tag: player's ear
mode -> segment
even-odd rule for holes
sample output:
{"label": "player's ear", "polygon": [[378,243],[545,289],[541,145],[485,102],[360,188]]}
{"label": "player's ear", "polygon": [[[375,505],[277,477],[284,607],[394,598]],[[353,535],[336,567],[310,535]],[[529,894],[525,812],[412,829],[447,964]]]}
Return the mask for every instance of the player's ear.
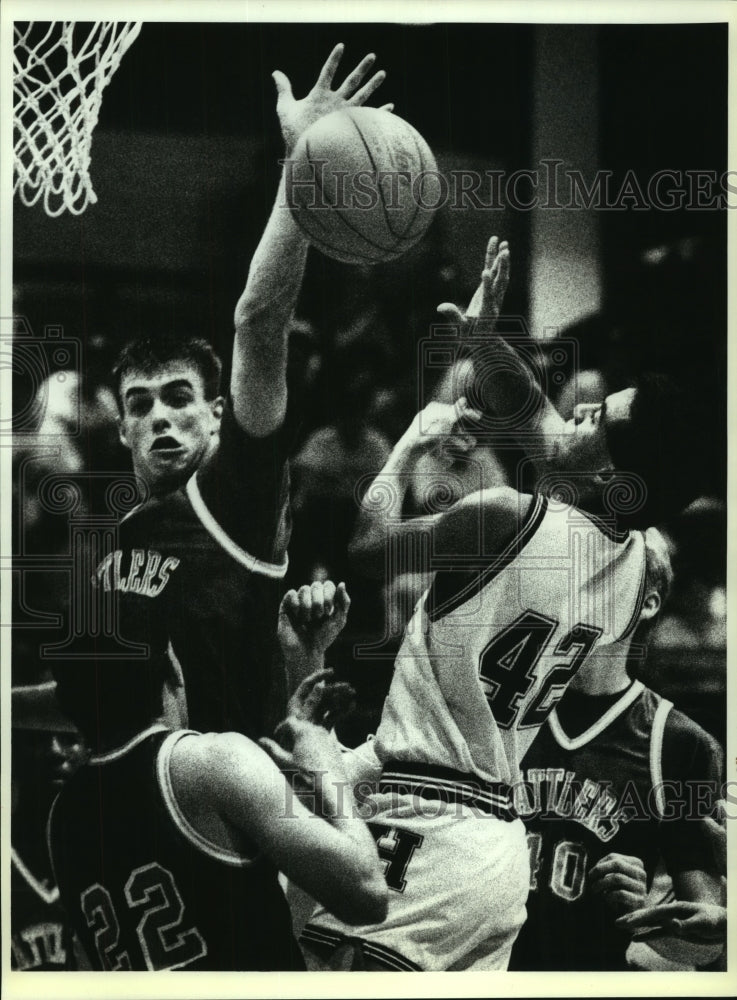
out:
{"label": "player's ear", "polygon": [[214,419],[214,425],[210,433],[217,433],[222,416],[225,403],[223,396],[218,396],[210,403],[211,413]]}
{"label": "player's ear", "polygon": [[649,591],[644,600],[640,614],[639,621],[645,621],[654,618],[660,610],[662,602],[661,595],[654,589]]}
{"label": "player's ear", "polygon": [[594,475],[595,482],[599,488],[603,488],[613,481],[616,475],[616,470],[613,465],[610,465],[597,471]]}
{"label": "player's ear", "polygon": [[117,416],[116,421],[118,429],[119,439],[122,445],[130,450],[130,445],[127,438],[124,418]]}

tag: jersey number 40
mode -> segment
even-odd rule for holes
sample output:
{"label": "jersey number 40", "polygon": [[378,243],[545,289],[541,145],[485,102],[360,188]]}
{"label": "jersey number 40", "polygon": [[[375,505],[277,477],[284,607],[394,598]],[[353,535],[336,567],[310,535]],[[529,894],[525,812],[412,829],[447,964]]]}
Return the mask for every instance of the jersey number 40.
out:
{"label": "jersey number 40", "polygon": [[566,662],[555,663],[548,671],[539,690],[518,719],[525,699],[537,677],[538,664],[558,625],[556,620],[529,610],[524,612],[511,624],[495,635],[482,651],[479,662],[480,680],[496,722],[500,728],[537,728],[543,723],[573,677],[590,653],[603,630],[581,623],[577,624],[558,642],[553,655],[570,657]]}

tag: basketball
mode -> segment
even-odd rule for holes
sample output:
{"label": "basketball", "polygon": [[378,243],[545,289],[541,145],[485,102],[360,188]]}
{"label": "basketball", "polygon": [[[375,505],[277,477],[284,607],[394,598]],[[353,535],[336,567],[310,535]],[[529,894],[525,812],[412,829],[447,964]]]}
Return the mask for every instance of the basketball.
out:
{"label": "basketball", "polygon": [[317,121],[300,138],[286,167],[287,199],[295,221],[316,247],[331,258],[350,264],[373,264],[397,259],[421,240],[431,223],[442,193],[442,183],[433,154],[424,139],[413,126],[389,111],[363,107],[355,107],[334,112]]}

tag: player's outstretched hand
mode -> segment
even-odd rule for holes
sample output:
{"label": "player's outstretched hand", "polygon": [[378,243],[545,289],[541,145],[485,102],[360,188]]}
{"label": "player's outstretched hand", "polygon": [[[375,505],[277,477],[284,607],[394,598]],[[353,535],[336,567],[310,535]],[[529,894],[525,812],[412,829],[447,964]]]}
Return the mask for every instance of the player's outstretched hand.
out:
{"label": "player's outstretched hand", "polygon": [[590,891],[595,895],[600,895],[611,909],[618,914],[624,914],[642,907],[646,899],[647,887],[647,878],[643,862],[640,858],[615,853],[611,853],[599,861],[588,873]]}
{"label": "player's outstretched hand", "polygon": [[289,701],[287,717],[275,728],[273,739],[263,738],[258,742],[285,774],[320,772],[324,770],[334,770],[340,755],[337,743],[331,736],[328,740],[326,730],[331,729],[337,720],[351,710],[355,703],[355,693],[351,686],[342,682],[333,682],[333,670],[321,670],[312,674],[301,683]]}
{"label": "player's outstretched hand", "polygon": [[[281,70],[275,70],[272,75],[277,89],[277,111],[287,154],[290,155],[301,134],[321,117],[345,107],[363,105],[382,83],[386,75],[384,70],[377,71],[366,83],[362,82],[375,63],[376,57],[373,53],[366,55],[336,90],[332,89],[333,80],[344,51],[344,43],[339,43],[334,48],[321,70],[316,83],[306,97],[296,101],[293,94],[290,80]],[[389,111],[393,110],[393,104],[385,104],[382,109]]]}
{"label": "player's outstretched hand", "polygon": [[481,333],[490,333],[501,312],[502,303],[509,283],[510,267],[510,255],[509,246],[506,241],[500,242],[498,236],[492,236],[487,245],[484,266],[481,275],[481,281],[465,313],[452,303],[442,303],[436,309],[447,319],[460,327],[462,333],[470,333],[479,320]]}
{"label": "player's outstretched hand", "polygon": [[286,719],[283,725],[291,721],[305,722],[331,729],[337,720],[349,712],[355,703],[355,691],[348,683],[335,681],[333,670],[325,669],[316,672],[304,679],[289,700]]}
{"label": "player's outstretched hand", "polygon": [[727,925],[727,912],[725,907],[704,902],[676,901],[670,903],[637,909],[618,918],[616,923],[619,928],[631,933],[645,928],[648,932],[640,936],[644,940],[665,935],[674,936],[695,943],[708,943],[725,941]]}

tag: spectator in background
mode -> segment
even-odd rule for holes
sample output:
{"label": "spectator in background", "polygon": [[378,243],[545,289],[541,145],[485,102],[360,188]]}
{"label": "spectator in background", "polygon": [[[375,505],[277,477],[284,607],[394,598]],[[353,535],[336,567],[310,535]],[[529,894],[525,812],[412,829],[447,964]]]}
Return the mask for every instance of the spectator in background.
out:
{"label": "spectator in background", "polygon": [[23,527],[26,532],[40,526],[45,514],[39,491],[40,482],[48,475],[57,474],[79,475],[89,471],[91,460],[114,449],[117,438],[116,424],[117,408],[114,395],[108,386],[86,376],[83,372],[72,370],[58,370],[44,379],[35,394],[34,408],[39,414],[38,425],[33,433],[26,433],[16,439],[14,453],[17,470],[21,464],[26,466],[22,481],[18,473],[14,474],[14,484],[22,490],[18,500],[22,505]]}
{"label": "spectator in background", "polygon": [[288,334],[287,380],[288,397],[299,410],[303,426],[310,428],[315,425],[318,403],[319,381],[324,368],[324,353],[313,324],[307,320],[294,317],[291,323]]}
{"label": "spectator in background", "polygon": [[676,519],[670,524],[668,533],[676,572],[676,581],[669,611],[662,621],[654,639],[655,648],[662,650],[676,648],[695,650],[726,650],[726,507],[721,501],[704,497],[694,502]]}
{"label": "spectator in background", "polygon": [[[292,461],[293,481],[294,538],[290,551],[293,579],[347,578],[351,573],[346,554],[358,511],[357,504],[370,480],[383,466],[392,448],[385,435],[371,424],[369,414],[380,372],[380,362],[372,348],[359,340],[338,349],[331,360],[328,375],[331,388],[332,420],[310,434]],[[358,612],[365,611],[365,601],[360,601]]]}
{"label": "spectator in background", "polygon": [[[14,717],[11,792],[12,817],[11,821],[10,932],[11,969],[58,971],[87,967],[61,904],[49,858],[46,837],[46,824],[51,803],[65,781],[82,761],[83,753],[78,736],[69,732],[55,732],[48,729],[49,720],[35,719],[32,704],[19,721]],[[36,690],[28,688],[23,690],[31,702]]]}

